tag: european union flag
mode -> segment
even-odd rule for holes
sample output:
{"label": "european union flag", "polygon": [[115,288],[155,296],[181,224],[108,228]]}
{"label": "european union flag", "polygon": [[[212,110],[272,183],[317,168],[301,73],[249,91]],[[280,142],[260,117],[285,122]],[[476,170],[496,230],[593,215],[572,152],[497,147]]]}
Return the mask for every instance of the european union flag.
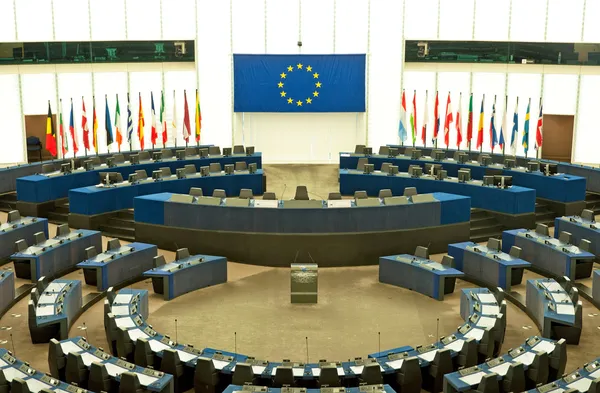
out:
{"label": "european union flag", "polygon": [[365,54],[349,55],[250,55],[234,54],[234,112],[365,112]]}

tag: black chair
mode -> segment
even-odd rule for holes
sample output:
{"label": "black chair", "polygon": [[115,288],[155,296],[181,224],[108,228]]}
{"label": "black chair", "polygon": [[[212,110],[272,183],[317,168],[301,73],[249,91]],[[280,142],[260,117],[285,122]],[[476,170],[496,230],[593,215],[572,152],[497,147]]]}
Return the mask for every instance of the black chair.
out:
{"label": "black chair", "polygon": [[125,372],[120,375],[121,382],[120,380],[119,393],[143,393],[144,391],[139,381],[138,377],[135,373],[129,372]]}
{"label": "black chair", "polygon": [[526,390],[533,389],[539,384],[544,384],[548,381],[549,371],[549,358],[547,353],[542,352],[536,354],[533,361],[526,372]]}
{"label": "black chair", "polygon": [[567,344],[565,339],[562,338],[556,342],[554,350],[549,354],[549,380],[555,380],[559,378],[564,374],[566,366],[567,358]]}
{"label": "black chair", "polygon": [[215,393],[216,387],[219,383],[220,380],[219,375],[219,371],[215,369],[212,359],[203,357],[199,357],[197,361],[196,367],[194,375],[194,387],[195,393]]}
{"label": "black chair", "polygon": [[23,379],[19,378],[15,378],[12,380],[11,387],[11,392],[14,393],[31,393],[29,388],[27,384]]}
{"label": "black chair", "polygon": [[251,365],[247,363],[237,363],[232,377],[232,384],[242,386],[246,384],[255,384],[256,380],[255,380],[253,371]]}
{"label": "black chair", "polygon": [[164,372],[173,375],[174,391],[178,392],[182,392],[192,388],[186,384],[184,378],[184,366],[179,357],[178,352],[172,349],[165,349],[163,352],[163,357],[161,363],[160,370]]}
{"label": "black chair", "polygon": [[482,393],[500,393],[500,389],[498,379],[498,375],[495,373],[490,373],[483,376],[478,386],[475,390],[475,392]]}
{"label": "black chair", "polygon": [[273,192],[264,192],[263,195],[263,200],[277,200],[276,194]]}
{"label": "black chair", "polygon": [[337,387],[341,386],[341,382],[337,372],[337,367],[331,365],[327,365],[320,368],[320,374],[318,383],[319,387],[325,386],[326,385],[332,387]]}
{"label": "black chair", "polygon": [[383,384],[383,378],[381,372],[379,363],[372,363],[364,366],[362,373],[360,378],[362,383],[366,383],[368,385],[379,384]]}
{"label": "black chair", "polygon": [[425,389],[433,393],[442,392],[443,386],[444,375],[453,372],[453,367],[450,349],[442,349],[437,352],[433,360],[430,365],[429,370],[429,375],[431,379],[429,389]]}
{"label": "black chair", "polygon": [[10,384],[7,380],[5,376],[3,371],[0,368],[0,393],[9,393],[9,392],[11,388]]}
{"label": "black chair", "polygon": [[146,367],[154,367],[154,354],[147,339],[145,338],[137,338],[134,351],[134,363],[141,366]]}
{"label": "black chair", "polygon": [[478,347],[478,343],[472,336],[464,342],[461,350],[456,358],[457,367],[470,367],[476,365],[478,360],[478,352],[477,354]]}
{"label": "black chair", "polygon": [[340,193],[338,192],[330,192],[328,196],[328,200],[341,200],[342,198]]}
{"label": "black chair", "polygon": [[80,353],[69,353],[67,356],[65,378],[66,376],[66,382],[74,383],[81,387],[87,388],[87,384],[89,377],[89,371],[85,365],[82,357]]}
{"label": "black chair", "polygon": [[525,391],[525,376],[524,365],[520,363],[512,364],[509,367],[508,371],[502,381],[503,392],[520,392]]}
{"label": "black chair", "polygon": [[284,385],[294,386],[293,370],[291,366],[277,366],[276,373],[273,382],[273,387],[281,388]]}
{"label": "black chair", "polygon": [[117,357],[125,358],[130,361],[133,361],[134,348],[134,344],[129,335],[126,329],[122,327],[118,327],[116,331],[116,337]]}
{"label": "black chair", "polygon": [[95,392],[106,392],[110,391],[111,385],[111,379],[109,375],[105,365],[95,362],[91,364],[89,373],[88,390]]}
{"label": "black chair", "polygon": [[296,200],[309,200],[309,198],[307,188],[306,186],[301,185],[296,187],[296,192],[294,198]]}
{"label": "black chair", "polygon": [[39,154],[39,161],[42,161],[42,149],[43,147],[41,142],[39,138],[35,136],[28,136],[26,140],[28,156],[28,161],[32,161],[33,160],[29,160],[29,152],[38,152]]}
{"label": "black chair", "polygon": [[240,171],[249,169],[248,168],[247,163],[244,161],[237,161],[239,162],[235,162],[235,171]]}
{"label": "black chair", "polygon": [[51,339],[49,343],[48,356],[48,362],[51,375],[56,378],[60,380],[65,380],[66,358],[63,352],[59,341],[55,339]]}
{"label": "black chair", "polygon": [[401,392],[406,393],[420,393],[422,384],[422,376],[418,358],[416,357],[409,357],[404,360],[400,369],[396,376],[396,382],[400,388]]}

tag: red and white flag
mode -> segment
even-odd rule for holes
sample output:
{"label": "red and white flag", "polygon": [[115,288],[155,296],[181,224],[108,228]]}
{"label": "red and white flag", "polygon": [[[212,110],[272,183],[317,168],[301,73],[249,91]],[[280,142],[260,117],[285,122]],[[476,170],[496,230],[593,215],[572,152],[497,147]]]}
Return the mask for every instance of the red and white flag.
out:
{"label": "red and white flag", "polygon": [[446,115],[444,127],[444,142],[447,148],[449,145],[449,131],[450,125],[453,121],[453,118],[451,106],[451,100],[450,93],[449,91],[448,96],[446,110]]}
{"label": "red and white flag", "polygon": [[456,115],[455,123],[457,134],[457,148],[459,148],[459,150],[463,139],[462,134],[462,123],[461,125],[462,119],[462,91],[459,96],[458,109]]}

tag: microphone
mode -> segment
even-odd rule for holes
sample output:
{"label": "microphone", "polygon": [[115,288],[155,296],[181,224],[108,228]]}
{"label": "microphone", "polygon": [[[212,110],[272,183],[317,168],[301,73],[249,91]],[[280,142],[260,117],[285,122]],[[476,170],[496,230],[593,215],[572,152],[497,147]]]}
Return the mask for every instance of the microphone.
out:
{"label": "microphone", "polygon": [[440,342],[439,337],[439,318],[437,318],[436,329],[436,333],[437,345],[439,349],[439,340]]}
{"label": "microphone", "polygon": [[306,335],[305,339],[306,345],[306,362],[308,365],[309,361],[308,344],[308,338]]}
{"label": "microphone", "polygon": [[293,263],[296,263],[299,253],[299,250],[297,250]]}
{"label": "microphone", "polygon": [[237,333],[238,332],[234,331],[234,360],[236,360],[237,356]]}
{"label": "microphone", "polygon": [[177,322],[178,322],[176,318],[175,321],[175,341],[178,342],[178,335]]}
{"label": "microphone", "polygon": [[379,330],[378,335],[378,357],[382,356],[381,355],[381,343],[380,345],[381,334]]}
{"label": "microphone", "polygon": [[287,186],[287,184],[284,184],[284,188],[280,198],[280,200],[283,200],[283,196],[286,190]]}

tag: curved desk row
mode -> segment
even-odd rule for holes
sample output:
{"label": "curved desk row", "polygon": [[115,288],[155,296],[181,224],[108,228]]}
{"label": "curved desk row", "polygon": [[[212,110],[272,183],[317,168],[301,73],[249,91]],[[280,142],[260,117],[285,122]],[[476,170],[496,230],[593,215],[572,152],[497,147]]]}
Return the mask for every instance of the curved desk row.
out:
{"label": "curved desk row", "polygon": [[583,239],[590,241],[590,247],[589,251],[598,257],[600,257],[600,224],[585,218],[578,216],[564,216],[555,218],[555,226],[554,235],[557,239],[563,231],[567,232],[571,234],[571,239],[574,244],[580,244]]}
{"label": "curved desk row", "polygon": [[584,366],[552,382],[526,391],[529,393],[551,393],[568,392],[591,393],[598,393],[600,390],[600,357],[591,362],[584,364]]}
{"label": "curved desk row", "polygon": [[224,389],[222,393],[395,393],[395,390],[387,384],[367,385],[361,385],[360,387],[348,388],[328,388],[324,387],[320,389],[308,389],[300,388],[296,389],[292,388],[275,388],[263,386],[244,385],[244,386],[232,384]]}
{"label": "curved desk row", "polygon": [[187,194],[192,187],[202,188],[204,194],[211,195],[215,189],[223,189],[227,196],[238,196],[241,189],[250,189],[256,195],[263,194],[263,170],[258,170],[252,174],[247,171],[240,171],[228,176],[223,172],[210,174],[210,176],[201,176],[200,173],[189,174],[184,178],[179,178],[175,175],[158,179],[148,178],[142,181],[133,183],[124,182],[109,186],[99,185],[73,189],[69,191],[69,200],[70,206],[69,225],[77,227],[94,228],[105,218],[107,213],[112,213],[116,211],[134,207],[134,197],[164,192],[170,192]]}
{"label": "curved desk row", "polygon": [[[469,197],[435,193],[431,202],[387,206],[377,199],[372,201],[377,205],[366,207],[330,207],[322,201],[252,201],[247,207],[231,206],[219,202],[217,206],[194,203],[183,203],[172,201],[173,194],[163,193],[135,198],[136,240],[156,244],[163,248],[172,249],[174,244],[188,248],[191,252],[225,256],[230,260],[259,265],[289,266],[298,251],[307,252],[322,266],[335,266],[377,264],[380,255],[413,252],[416,246],[431,242],[432,253],[444,250],[449,242],[466,240],[469,236],[470,202]],[[260,202],[275,202],[275,208],[263,207]]]}
{"label": "curved desk row", "polygon": [[35,243],[35,238],[34,234],[41,232],[48,236],[48,222],[46,218],[28,217],[20,217],[18,210],[9,213],[9,221],[0,225],[0,261],[4,262],[5,259],[14,253],[16,242],[22,239],[31,244]]}
{"label": "curved desk row", "polygon": [[6,270],[8,271],[0,271],[0,316],[2,316],[12,304],[15,298],[15,292],[16,294],[14,283],[14,272]]}

